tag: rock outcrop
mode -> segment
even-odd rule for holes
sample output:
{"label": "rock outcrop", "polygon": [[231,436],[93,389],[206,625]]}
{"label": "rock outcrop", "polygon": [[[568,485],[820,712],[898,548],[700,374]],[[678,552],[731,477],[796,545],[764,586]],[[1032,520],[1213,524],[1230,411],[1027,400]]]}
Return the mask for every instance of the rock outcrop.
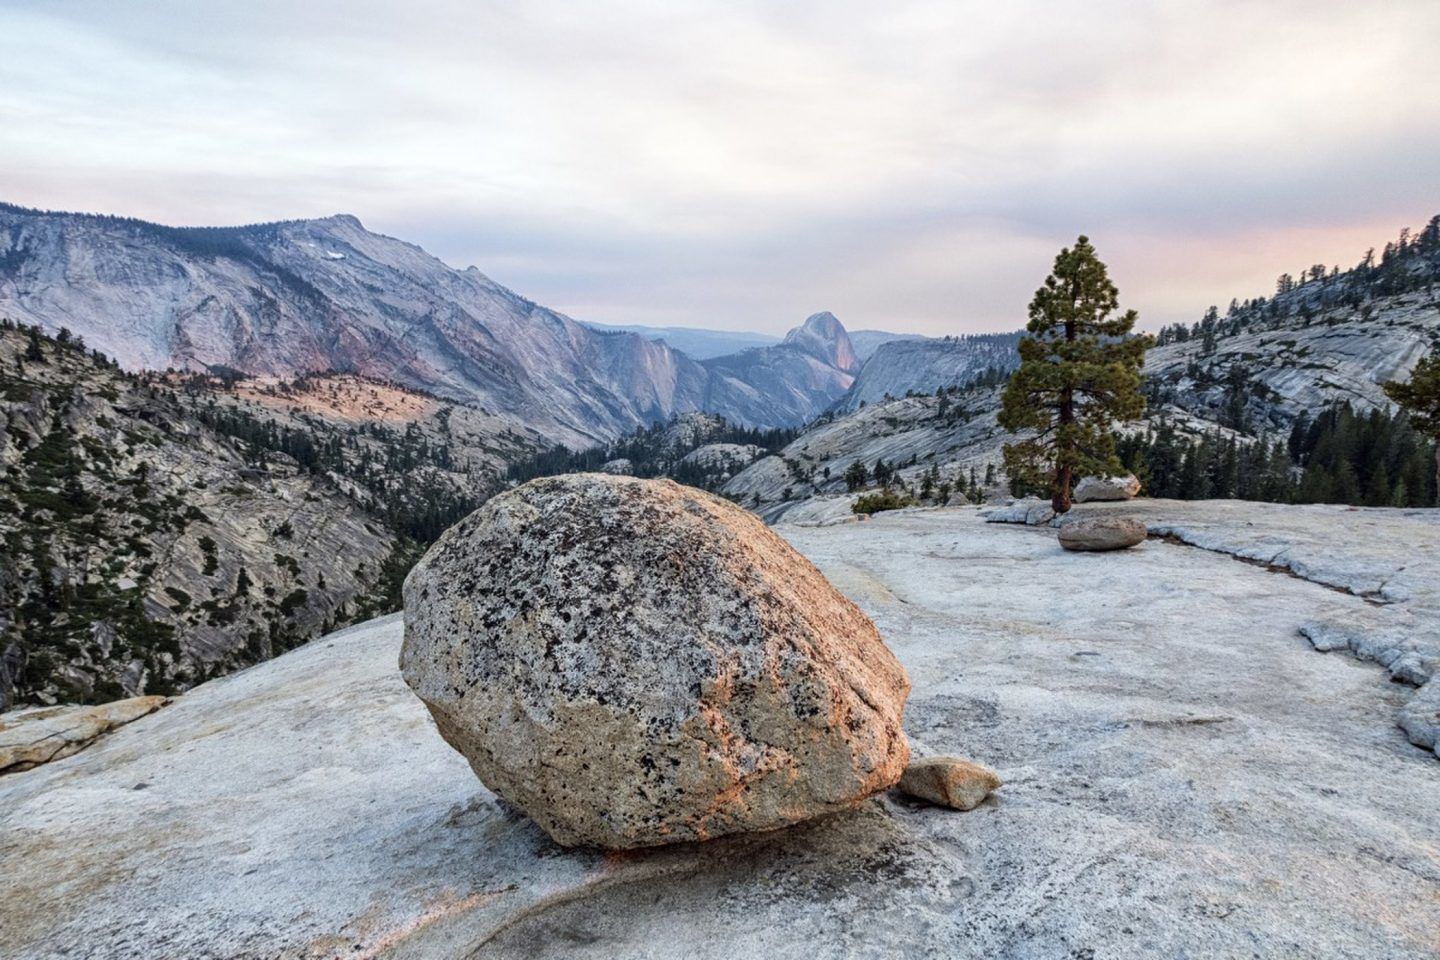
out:
{"label": "rock outcrop", "polygon": [[982,765],[953,756],[935,756],[912,761],[903,774],[897,787],[903,792],[934,804],[964,811],[972,810],[1003,784],[1002,780],[994,771]]}
{"label": "rock outcrop", "polygon": [[996,523],[1015,523],[1035,526],[1049,523],[1056,516],[1050,502],[1034,497],[1026,497],[996,506],[984,512],[984,516],[987,522]]}
{"label": "rock outcrop", "polygon": [[[561,848],[482,785],[462,757],[446,744],[395,668],[403,628],[393,616],[327,636],[253,668],[197,686],[154,715],[106,735],[76,756],[0,778],[0,955],[9,960],[180,958],[507,958],[556,954],[588,960],[643,956],[655,960],[877,960],[911,952],[949,958],[1097,956],[1115,960],[1211,956],[1433,958],[1440,935],[1440,901],[1428,894],[1440,837],[1435,754],[1411,745],[1393,721],[1407,689],[1346,653],[1317,654],[1294,633],[1319,608],[1404,615],[1415,599],[1376,607],[1366,599],[1167,539],[1105,558],[1114,580],[1144,589],[1014,589],[1015,582],[1064,583],[1090,575],[1094,558],[1058,550],[1046,534],[982,522],[974,510],[892,513],[873,523],[783,529],[788,539],[871,616],[915,682],[905,717],[909,735],[936,753],[963,756],[1000,770],[1007,785],[963,817],[882,792],[851,811],[786,830],[614,855]],[[1288,554],[1309,574],[1432,591],[1439,512],[1140,500],[1078,509],[1143,513],[1208,543]],[[1418,636],[1440,623],[1429,609],[1413,613]]]}
{"label": "rock outcrop", "polygon": [[0,714],[0,773],[21,771],[75,754],[106,732],[159,709],[168,699],[162,696],[141,696],[100,705],[43,707]]}
{"label": "rock outcrop", "polygon": [[961,387],[992,371],[1009,372],[1019,365],[1017,346],[1022,333],[968,335],[963,337],[911,338],[887,342],[879,346],[865,364],[849,391],[836,407],[847,412],[891,398],[904,397],[912,393],[933,393],[939,388]]}
{"label": "rock outcrop", "polygon": [[[71,339],[66,343],[0,327],[0,710],[24,703],[88,702],[147,694],[170,694],[222,673],[272,656],[385,604],[384,570],[401,546],[394,534],[361,506],[361,496],[341,493],[335,472],[321,477],[285,453],[240,441],[221,424],[235,409],[200,403],[197,387],[193,407],[172,397],[164,383],[127,375]],[[265,422],[253,419],[244,426],[258,439]],[[427,488],[432,510],[439,498]]]}
{"label": "rock outcrop", "polygon": [[1073,496],[1074,502],[1081,503],[1099,501],[1119,501],[1132,499],[1140,492],[1141,484],[1135,476],[1129,474],[1120,476],[1095,477],[1091,476],[1082,478],[1074,489]]}
{"label": "rock outcrop", "polygon": [[1081,517],[1062,523],[1059,530],[1059,543],[1065,550],[1097,552],[1125,549],[1143,542],[1147,536],[1147,526],[1137,519],[1113,516]]}
{"label": "rock outcrop", "polygon": [[400,662],[405,679],[430,709],[440,731],[488,787],[524,811],[562,844],[628,848],[774,829],[850,805],[897,782],[910,755],[900,722],[910,682],[868,619],[757,517],[722,499],[669,482],[580,474],[539,480],[497,497],[442,537],[411,574],[405,585],[406,639]]}
{"label": "rock outcrop", "polygon": [[1398,723],[1413,744],[1440,753],[1440,679],[1431,679],[1401,708],[1398,718]]}

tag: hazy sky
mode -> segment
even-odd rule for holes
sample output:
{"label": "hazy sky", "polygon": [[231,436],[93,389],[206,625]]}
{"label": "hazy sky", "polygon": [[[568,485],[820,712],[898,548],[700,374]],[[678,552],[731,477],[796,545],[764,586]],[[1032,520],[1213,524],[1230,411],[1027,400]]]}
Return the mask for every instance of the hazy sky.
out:
{"label": "hazy sky", "polygon": [[529,297],[583,319],[781,331],[815,310],[831,309],[851,328],[878,327],[935,333],[1015,328],[1058,247],[1088,232],[1144,326],[1197,317],[1208,303],[1271,292],[1276,274],[1318,262],[1345,264],[1440,210],[1440,0],[1202,0],[988,0],[984,3],[622,2],[171,2],[0,0],[0,199],[32,206],[122,213],[170,223],[221,224],[354,212],[371,228],[416,242],[457,266],[472,264]]}

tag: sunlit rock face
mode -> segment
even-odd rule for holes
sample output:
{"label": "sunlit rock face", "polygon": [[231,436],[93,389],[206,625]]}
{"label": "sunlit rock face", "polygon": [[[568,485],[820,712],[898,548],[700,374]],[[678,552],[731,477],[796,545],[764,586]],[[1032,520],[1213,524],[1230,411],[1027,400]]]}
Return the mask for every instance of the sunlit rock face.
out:
{"label": "sunlit rock face", "polygon": [[903,397],[908,393],[933,393],[936,389],[963,386],[989,370],[1009,372],[1018,365],[1017,345],[1020,333],[978,335],[955,338],[906,338],[883,343],[876,348],[839,405],[840,409],[850,411],[891,398]]}
{"label": "sunlit rock face", "polygon": [[781,344],[708,360],[704,363],[712,375],[706,409],[721,412],[733,409],[740,422],[762,422],[765,417],[791,424],[801,424],[821,414],[848,392],[861,366],[842,324],[829,312],[810,316],[802,326],[791,330]]}
{"label": "sunlit rock face", "polygon": [[562,844],[630,848],[774,829],[847,807],[899,780],[910,752],[900,725],[909,680],[868,619],[810,564],[752,514],[720,498],[671,482],[583,474],[535,481],[496,498],[442,538],[406,580],[406,640],[400,664],[407,681],[429,708],[443,737],[466,757],[482,782],[525,812]]}

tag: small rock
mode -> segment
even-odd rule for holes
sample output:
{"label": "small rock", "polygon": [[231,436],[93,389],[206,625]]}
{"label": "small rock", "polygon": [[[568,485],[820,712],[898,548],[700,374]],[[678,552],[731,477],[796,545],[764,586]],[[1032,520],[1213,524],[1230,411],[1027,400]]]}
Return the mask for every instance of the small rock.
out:
{"label": "small rock", "polygon": [[1083,477],[1074,488],[1073,501],[1079,503],[1098,501],[1120,501],[1132,499],[1140,492],[1141,486],[1140,481],[1135,476],[1127,474],[1123,476],[1103,477]]}
{"label": "small rock", "polygon": [[1147,536],[1147,529],[1144,523],[1136,519],[1124,517],[1100,516],[1083,518],[1066,523],[1060,527],[1058,536],[1060,544],[1064,549],[1074,551],[1108,551],[1128,548],[1143,542]]}
{"label": "small rock", "polygon": [[914,760],[906,768],[898,786],[902,792],[939,805],[965,811],[975,808],[994,790],[1003,785],[1000,777],[987,767],[957,757],[938,756]]}
{"label": "small rock", "polygon": [[600,468],[602,472],[613,475],[630,475],[635,471],[631,460],[627,458],[617,458],[606,462]]}
{"label": "small rock", "polygon": [[910,757],[901,721],[910,681],[868,618],[758,517],[724,499],[671,482],[580,474],[538,480],[496,497],[452,529],[425,555],[405,582],[405,638],[399,663],[405,680],[427,706],[443,737],[468,759],[485,786],[526,813],[561,844],[623,849],[774,829],[842,808],[895,785]]}
{"label": "small rock", "polygon": [[21,771],[77,753],[102,734],[154,711],[168,701],[165,696],[141,696],[93,706],[59,706],[17,711],[0,716],[0,773]]}

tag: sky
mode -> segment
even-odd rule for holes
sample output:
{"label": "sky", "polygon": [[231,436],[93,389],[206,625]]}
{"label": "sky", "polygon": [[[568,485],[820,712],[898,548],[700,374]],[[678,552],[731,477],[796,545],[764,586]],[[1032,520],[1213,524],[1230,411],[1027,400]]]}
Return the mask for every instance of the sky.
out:
{"label": "sky", "polygon": [[230,224],[354,213],[371,229],[415,242],[457,267],[472,265],[530,298],[583,320],[781,332],[817,310],[831,310],[848,326],[939,334],[1015,329],[1060,247],[1087,233],[1144,328],[1197,319],[1208,304],[1272,293],[1276,276],[1318,263],[1346,264],[1440,211],[1440,1],[1182,0],[1008,0],[929,2],[511,2],[0,0],[0,199],[33,207],[126,214],[169,224]]}

